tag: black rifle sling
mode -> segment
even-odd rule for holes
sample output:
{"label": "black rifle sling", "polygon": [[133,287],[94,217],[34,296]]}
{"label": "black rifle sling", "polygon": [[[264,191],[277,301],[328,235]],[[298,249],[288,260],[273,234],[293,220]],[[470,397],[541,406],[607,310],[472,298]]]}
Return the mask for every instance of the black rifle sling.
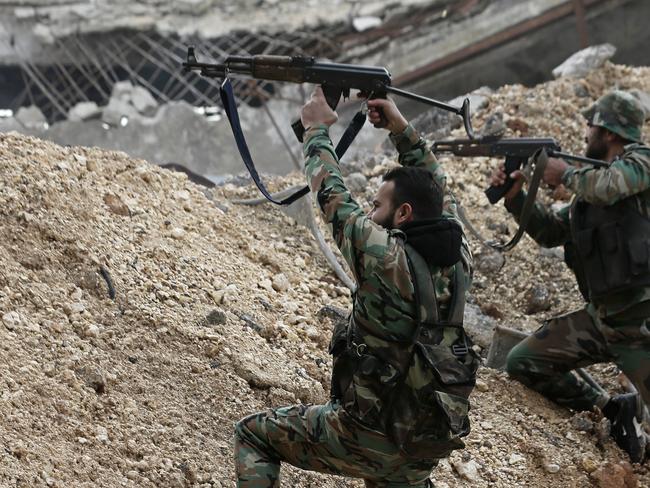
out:
{"label": "black rifle sling", "polygon": [[487,241],[481,234],[472,224],[460,203],[457,205],[459,218],[463,224],[476,239],[483,245],[491,249],[501,252],[506,252],[514,248],[525,232],[535,205],[536,197],[548,159],[546,151],[542,149],[537,152],[531,157],[535,163],[535,168],[529,184],[529,188],[519,219],[519,227],[515,235],[506,244],[497,244]]}
{"label": "black rifle sling", "polygon": [[[303,196],[309,193],[309,187],[305,186],[296,192],[281,200],[275,200],[265,187],[257,171],[255,166],[242,130],[231,82],[227,77],[220,87],[220,95],[227,116],[241,157],[248,170],[251,177],[258,188],[267,200],[278,205],[289,205]],[[337,146],[335,152],[340,160],[363,126],[366,120],[366,116],[364,112],[360,111],[355,116],[343,135]]]}
{"label": "black rifle sling", "polygon": [[548,157],[545,149],[539,149],[531,158],[535,163],[535,168],[528,187],[528,193],[524,202],[522,210],[519,219],[519,227],[515,235],[506,244],[500,245],[492,245],[493,248],[499,251],[508,251],[515,247],[527,229],[529,221],[535,206],[536,196],[548,162]]}

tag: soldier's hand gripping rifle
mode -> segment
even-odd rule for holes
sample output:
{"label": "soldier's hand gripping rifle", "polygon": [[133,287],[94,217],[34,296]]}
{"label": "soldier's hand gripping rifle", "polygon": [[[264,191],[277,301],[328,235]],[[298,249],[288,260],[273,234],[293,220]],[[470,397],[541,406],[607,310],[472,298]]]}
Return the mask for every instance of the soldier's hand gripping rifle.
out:
{"label": "soldier's hand gripping rifle", "polygon": [[497,186],[491,186],[484,192],[491,204],[495,204],[508,192],[515,182],[509,175],[514,171],[522,169],[525,165],[527,170],[531,170],[534,164],[534,170],[529,182],[529,190],[523,205],[519,221],[519,229],[509,242],[505,244],[494,244],[486,241],[468,220],[461,207],[459,213],[466,226],[470,231],[481,243],[499,251],[508,251],[516,245],[524,233],[534,206],[537,192],[549,157],[560,158],[570,161],[588,164],[599,168],[608,165],[603,161],[573,155],[561,152],[559,144],[552,138],[520,138],[504,139],[491,137],[476,139],[464,139],[441,141],[435,142],[432,147],[433,153],[452,153],[457,156],[464,157],[486,157],[505,158],[505,166],[506,180],[504,184]]}
{"label": "soldier's hand gripping rifle", "polygon": [[[348,98],[352,89],[359,90],[364,98],[386,98],[388,92],[455,113],[462,117],[468,137],[473,139],[473,132],[471,123],[469,99],[465,99],[461,107],[455,107],[445,103],[396,88],[391,86],[391,76],[387,68],[336,63],[320,62],[311,57],[278,56],[272,55],[228,56],[222,64],[215,64],[198,62],[193,47],[188,47],[187,61],[182,64],[185,72],[194,71],[205,77],[224,79],[221,89],[221,97],[241,155],[258,188],[272,203],[287,204],[307,193],[307,189],[300,190],[298,193],[278,202],[271,197],[260,180],[253,163],[240,126],[231,85],[228,79],[230,75],[250,77],[259,80],[317,84],[321,86],[329,106],[335,110],[342,96]],[[337,156],[341,158],[367,119],[364,111],[360,111],[354,118],[336,147]],[[305,129],[299,119],[291,125],[298,140],[302,142]]]}

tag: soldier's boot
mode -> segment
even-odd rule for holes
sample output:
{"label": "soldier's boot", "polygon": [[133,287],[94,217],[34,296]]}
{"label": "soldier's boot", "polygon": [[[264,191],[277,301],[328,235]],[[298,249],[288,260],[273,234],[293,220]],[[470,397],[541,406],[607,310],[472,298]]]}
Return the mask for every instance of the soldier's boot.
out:
{"label": "soldier's boot", "polygon": [[619,447],[627,452],[632,462],[642,462],[645,456],[647,437],[641,425],[642,417],[642,411],[638,395],[634,393],[613,396],[604,410],[605,416],[611,421],[611,435],[614,439]]}

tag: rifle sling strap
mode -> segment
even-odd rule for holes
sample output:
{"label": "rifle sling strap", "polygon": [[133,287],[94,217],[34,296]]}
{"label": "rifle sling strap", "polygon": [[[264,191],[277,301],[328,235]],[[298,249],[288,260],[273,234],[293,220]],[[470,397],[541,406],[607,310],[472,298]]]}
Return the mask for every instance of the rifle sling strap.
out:
{"label": "rifle sling strap", "polygon": [[542,149],[534,154],[531,158],[535,163],[535,168],[530,181],[527,195],[523,205],[522,211],[519,217],[519,227],[515,235],[506,244],[497,244],[487,241],[470,222],[463,208],[458,203],[458,216],[464,225],[475,238],[483,245],[500,252],[506,252],[514,248],[525,232],[529,222],[535,203],[537,193],[548,161],[548,157],[546,151]]}
{"label": "rifle sling strap", "polygon": [[519,219],[519,227],[516,233],[509,242],[503,245],[499,244],[491,246],[498,251],[508,251],[515,247],[527,229],[530,218],[534,209],[537,193],[548,162],[548,157],[545,149],[539,149],[531,158],[535,163],[534,171],[528,186],[528,193],[524,202],[522,210]]}
{"label": "rifle sling strap", "polygon": [[[220,96],[230,124],[238,149],[243,161],[246,166],[251,177],[257,187],[264,197],[271,202],[278,205],[288,205],[310,192],[309,187],[306,186],[285,198],[281,200],[275,200],[272,195],[268,192],[257,171],[242,130],[231,82],[227,77],[220,87]],[[341,159],[363,126],[366,120],[366,114],[360,110],[354,117],[342,137],[337,146],[335,151],[339,160]]]}

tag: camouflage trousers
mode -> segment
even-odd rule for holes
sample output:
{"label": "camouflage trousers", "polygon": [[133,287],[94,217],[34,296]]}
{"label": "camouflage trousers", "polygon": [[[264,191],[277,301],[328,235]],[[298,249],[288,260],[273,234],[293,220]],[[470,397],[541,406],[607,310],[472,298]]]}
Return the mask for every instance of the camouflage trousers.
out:
{"label": "camouflage trousers", "polygon": [[628,320],[620,323],[607,319],[596,319],[585,309],[554,318],[546,322],[533,334],[513,348],[507,358],[507,372],[514,378],[558,403],[577,410],[591,410],[593,406],[604,407],[610,396],[598,390],[574,373],[574,369],[598,363],[613,362],[621,369],[637,388],[643,400],[650,406],[650,335],[644,319]]}
{"label": "camouflage trousers", "polygon": [[408,459],[402,456],[396,446],[382,433],[362,427],[354,422],[337,403],[328,402],[324,405],[300,405],[278,408],[254,414],[243,419],[235,427],[235,459],[237,486],[243,488],[280,488],[280,463],[285,462],[305,470],[364,479],[367,488],[433,487],[428,478],[439,459]]}

